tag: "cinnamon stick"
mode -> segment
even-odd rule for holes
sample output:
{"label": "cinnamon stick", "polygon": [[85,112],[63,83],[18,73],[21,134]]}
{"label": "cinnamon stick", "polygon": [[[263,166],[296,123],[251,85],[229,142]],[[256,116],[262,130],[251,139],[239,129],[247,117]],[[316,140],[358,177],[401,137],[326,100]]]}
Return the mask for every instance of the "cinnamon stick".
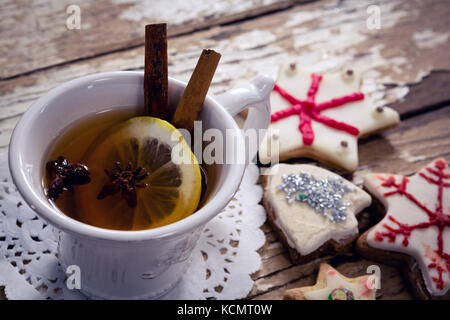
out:
{"label": "cinnamon stick", "polygon": [[183,128],[193,132],[194,122],[196,120],[203,106],[204,101],[213,77],[221,55],[213,50],[209,49],[204,49],[200,57],[175,111],[172,121],[173,125],[178,128]]}
{"label": "cinnamon stick", "polygon": [[168,102],[168,70],[167,47],[167,26],[165,22],[160,24],[154,24],[146,25],[145,30],[145,54],[144,83],[145,111],[147,115],[148,115],[166,120],[170,120],[170,112]]}

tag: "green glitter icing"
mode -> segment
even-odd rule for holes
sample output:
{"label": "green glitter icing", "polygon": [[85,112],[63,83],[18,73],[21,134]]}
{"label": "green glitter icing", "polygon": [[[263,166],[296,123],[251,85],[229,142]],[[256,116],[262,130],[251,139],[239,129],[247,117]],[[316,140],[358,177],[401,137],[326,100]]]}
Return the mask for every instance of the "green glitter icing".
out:
{"label": "green glitter icing", "polygon": [[302,201],[306,199],[307,197],[308,196],[304,193],[300,193],[298,196],[298,198]]}

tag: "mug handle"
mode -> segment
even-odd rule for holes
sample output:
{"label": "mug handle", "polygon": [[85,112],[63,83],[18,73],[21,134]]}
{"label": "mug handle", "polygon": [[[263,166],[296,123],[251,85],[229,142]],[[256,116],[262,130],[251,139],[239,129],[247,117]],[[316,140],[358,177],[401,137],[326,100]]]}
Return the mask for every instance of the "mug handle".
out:
{"label": "mug handle", "polygon": [[256,130],[257,143],[256,148],[250,148],[248,139],[246,139],[247,161],[247,163],[255,158],[259,146],[264,136],[259,135],[261,129],[267,130],[270,120],[271,111],[270,102],[270,94],[274,86],[274,82],[273,79],[265,75],[259,75],[250,82],[249,84],[237,87],[215,97],[216,100],[233,116],[246,109],[250,109],[249,110],[243,129],[245,133],[249,129]]}

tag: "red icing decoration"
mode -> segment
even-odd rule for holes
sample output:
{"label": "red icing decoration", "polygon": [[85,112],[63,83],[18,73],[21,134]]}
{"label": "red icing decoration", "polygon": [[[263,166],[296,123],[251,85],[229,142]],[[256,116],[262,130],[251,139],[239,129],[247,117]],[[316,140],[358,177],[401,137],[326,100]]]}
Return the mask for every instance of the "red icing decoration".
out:
{"label": "red icing decoration", "polygon": [[363,290],[361,294],[361,296],[363,296],[368,295],[373,284],[371,280],[371,278],[367,278],[369,279],[361,279],[360,283],[362,284],[364,289]]}
{"label": "red icing decoration", "polygon": [[437,177],[431,177],[422,172],[418,174],[428,182],[438,186],[437,205],[435,211],[430,210],[407,191],[407,184],[410,180],[405,176],[398,185],[392,175],[381,184],[384,187],[394,187],[396,190],[384,193],[384,197],[388,197],[397,194],[405,196],[418,207],[428,214],[429,221],[427,221],[413,225],[409,225],[398,221],[390,215],[387,218],[396,224],[398,228],[394,228],[384,223],[383,226],[387,231],[383,232],[376,232],[374,239],[380,242],[385,238],[390,242],[395,242],[397,235],[403,235],[402,245],[406,247],[409,245],[409,237],[414,229],[423,229],[433,227],[437,227],[439,232],[437,238],[437,243],[438,249],[434,252],[446,263],[446,270],[436,259],[432,259],[433,263],[428,264],[428,269],[436,269],[438,276],[432,278],[436,285],[437,289],[442,290],[446,285],[443,280],[442,276],[444,272],[449,272],[450,266],[450,255],[444,251],[443,234],[445,227],[450,227],[450,214],[443,211],[443,189],[450,187],[450,183],[445,182],[444,179],[450,179],[450,175],[443,172],[447,165],[441,158],[434,163],[434,168],[428,166],[425,171]]}
{"label": "red icing decoration", "polygon": [[322,79],[322,75],[311,74],[311,82],[310,87],[307,93],[307,100],[300,100],[291,95],[277,85],[276,83],[273,90],[277,92],[292,105],[271,115],[271,122],[275,122],[281,119],[294,115],[298,115],[300,120],[299,130],[302,134],[304,145],[311,145],[314,140],[314,134],[311,123],[312,120],[322,123],[337,130],[344,131],[352,135],[358,136],[360,131],[356,128],[346,123],[337,121],[320,113],[324,110],[338,107],[347,103],[362,100],[364,99],[364,94],[360,92],[352,93],[352,94],[332,99],[328,101],[320,103],[314,101]]}

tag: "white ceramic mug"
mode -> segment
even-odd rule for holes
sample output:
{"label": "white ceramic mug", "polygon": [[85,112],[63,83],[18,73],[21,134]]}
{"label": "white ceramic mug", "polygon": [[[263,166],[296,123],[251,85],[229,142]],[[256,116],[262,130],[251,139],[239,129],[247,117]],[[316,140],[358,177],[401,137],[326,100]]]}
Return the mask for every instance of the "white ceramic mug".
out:
{"label": "white ceramic mug", "polygon": [[[31,208],[41,217],[59,230],[58,256],[63,266],[76,265],[81,269],[81,291],[92,298],[126,299],[155,298],[165,293],[175,286],[186,269],[186,263],[206,223],[219,213],[232,198],[239,186],[245,170],[245,164],[215,164],[216,176],[212,185],[208,185],[208,195],[202,207],[195,213],[175,223],[158,228],[140,231],[118,231],[95,227],[70,218],[52,206],[44,194],[43,177],[46,152],[54,141],[71,123],[88,115],[117,108],[139,111],[143,106],[143,72],[109,72],[85,76],[66,83],[48,92],[33,104],[21,118],[12,135],[9,150],[9,165],[12,177],[20,193]],[[216,97],[207,96],[200,117],[203,129],[216,128],[223,132],[227,129],[235,130],[239,139],[243,142],[244,137],[232,116],[246,108],[251,107],[244,128],[266,129],[270,120],[269,96],[274,83],[269,77],[259,76],[246,86],[236,88]],[[174,79],[169,79],[169,99],[172,106],[179,100],[186,84]],[[235,148],[245,148],[245,143],[236,143]],[[232,150],[239,153],[246,150]]]}

